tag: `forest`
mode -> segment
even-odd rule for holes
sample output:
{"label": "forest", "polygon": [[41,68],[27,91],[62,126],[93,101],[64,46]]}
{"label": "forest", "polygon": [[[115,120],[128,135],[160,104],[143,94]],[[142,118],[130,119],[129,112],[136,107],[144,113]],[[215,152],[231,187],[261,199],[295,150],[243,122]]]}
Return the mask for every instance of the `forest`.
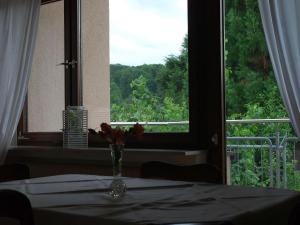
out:
{"label": "forest", "polygon": [[[226,119],[253,119],[284,118],[288,117],[277,86],[266,44],[259,12],[257,0],[226,0],[225,5],[225,68],[226,102]],[[111,65],[111,121],[188,121],[189,117],[188,96],[188,38],[184,36],[180,55],[166,55],[164,64],[148,64],[137,66],[130,66],[118,64]],[[255,151],[249,151],[243,154],[243,167],[239,164],[233,164],[232,171],[232,182],[240,184],[268,186],[270,182],[269,178],[262,179],[262,172],[257,172],[256,164],[257,158]],[[226,137],[253,136],[274,137],[279,130],[281,135],[295,136],[290,124],[265,124],[235,125],[227,124]],[[188,124],[179,126],[164,126],[146,127],[147,132],[170,132],[175,131],[188,132]],[[295,161],[291,160],[287,166],[289,173],[288,188],[299,189],[295,182],[294,166]],[[261,161],[266,161],[267,154],[263,153]],[[242,169],[245,173],[236,173]],[[267,174],[267,166],[263,172]],[[287,157],[292,157],[290,152]],[[228,140],[227,144],[232,143]]]}
{"label": "forest", "polygon": [[[287,114],[283,104],[278,90],[263,33],[259,12],[258,5],[256,0],[231,0],[226,2],[225,31],[225,56],[226,66],[225,70],[226,82],[226,115],[228,119],[255,118],[286,118]],[[118,64],[111,64],[111,111],[112,121],[180,121],[188,120],[188,61],[187,36],[183,38],[181,54],[165,56],[165,64],[146,64],[138,66],[129,66]],[[136,111],[138,105],[140,110]]]}
{"label": "forest", "polygon": [[[165,60],[165,64],[146,64],[138,66],[129,66],[117,64],[110,65],[111,75],[111,121],[186,121],[188,120],[189,109],[188,100],[188,61],[187,36],[184,38],[180,55],[176,56],[174,55],[166,56]],[[146,127],[147,131],[166,132],[179,131],[181,132],[188,131],[188,126],[157,127]]]}

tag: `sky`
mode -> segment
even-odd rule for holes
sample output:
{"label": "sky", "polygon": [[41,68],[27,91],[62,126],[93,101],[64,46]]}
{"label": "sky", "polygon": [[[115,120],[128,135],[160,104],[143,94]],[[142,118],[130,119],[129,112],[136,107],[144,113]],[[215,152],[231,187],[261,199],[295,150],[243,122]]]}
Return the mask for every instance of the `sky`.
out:
{"label": "sky", "polygon": [[172,54],[176,55],[180,54],[181,46],[184,37],[187,32],[187,0],[109,0],[110,8],[110,63],[113,64],[117,63],[134,66],[145,64],[153,64],[164,63],[164,58]]}

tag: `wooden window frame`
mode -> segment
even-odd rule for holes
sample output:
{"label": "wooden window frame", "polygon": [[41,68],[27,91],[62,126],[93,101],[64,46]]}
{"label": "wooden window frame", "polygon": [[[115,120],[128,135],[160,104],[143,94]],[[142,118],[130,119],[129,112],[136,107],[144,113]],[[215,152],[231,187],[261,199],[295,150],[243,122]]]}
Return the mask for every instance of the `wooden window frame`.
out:
{"label": "wooden window frame", "polygon": [[[224,104],[223,57],[223,0],[188,0],[188,30],[189,78],[189,115],[190,121],[189,126],[191,130],[187,133],[146,133],[141,141],[130,140],[125,144],[129,147],[136,148],[182,149],[187,150],[194,150],[205,149],[210,151],[209,160],[222,167],[224,162],[225,136],[224,128],[225,124]],[[65,42],[67,50],[66,59],[77,57],[77,13],[78,1],[69,0],[65,0],[65,14],[66,38]],[[62,146],[62,136],[61,132],[49,132],[45,133],[37,132],[27,132],[26,112],[24,111],[19,128],[26,139],[19,140],[19,145]],[[66,105],[77,105],[80,101],[79,84],[77,75],[78,73],[77,68],[72,71],[66,71],[66,94]],[[98,147],[107,145],[94,136],[89,136],[89,146]],[[45,4],[54,1],[48,0],[41,0]]]}

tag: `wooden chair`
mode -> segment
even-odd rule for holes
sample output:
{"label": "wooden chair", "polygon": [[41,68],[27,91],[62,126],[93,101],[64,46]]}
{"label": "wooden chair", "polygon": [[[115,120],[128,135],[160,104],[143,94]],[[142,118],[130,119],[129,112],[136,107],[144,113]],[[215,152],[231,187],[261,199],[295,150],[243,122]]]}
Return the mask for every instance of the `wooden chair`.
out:
{"label": "wooden chair", "polygon": [[155,161],[150,161],[142,164],[141,169],[141,178],[159,178],[164,179],[175,180],[201,182],[218,183],[222,183],[222,176],[220,170],[214,166],[210,164],[200,164],[184,166],[171,164],[165,162]]}
{"label": "wooden chair", "polygon": [[26,179],[30,178],[30,170],[28,166],[24,164],[21,164],[17,163],[15,164],[10,164],[0,165],[0,182],[10,181],[15,180],[19,180]]}
{"label": "wooden chair", "polygon": [[23,194],[17,191],[13,190],[0,190],[0,217],[2,217],[14,219],[19,221],[20,225],[34,225],[33,215],[31,205],[29,199]]}

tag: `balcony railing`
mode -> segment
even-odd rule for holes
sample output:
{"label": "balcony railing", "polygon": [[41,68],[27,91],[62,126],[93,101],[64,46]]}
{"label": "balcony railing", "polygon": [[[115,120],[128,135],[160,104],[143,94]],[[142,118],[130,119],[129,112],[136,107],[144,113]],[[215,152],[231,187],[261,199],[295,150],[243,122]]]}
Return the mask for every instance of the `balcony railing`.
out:
{"label": "balcony railing", "polygon": [[295,135],[289,119],[249,119],[245,120],[227,120],[227,157],[228,167],[231,168],[228,182],[232,184],[252,186],[267,186],[279,188],[300,189],[300,175],[297,169],[298,165],[298,156],[297,147],[298,139]]}
{"label": "balcony railing", "polygon": [[[296,148],[298,140],[293,132],[289,119],[284,118],[282,119],[256,119],[226,120],[227,130],[227,158],[228,184],[236,185],[257,186],[266,186],[280,188],[286,188],[300,190],[300,173],[298,170],[298,153]],[[151,126],[187,126],[190,121],[178,121],[174,122],[138,122],[146,127]],[[135,124],[135,122],[112,122],[111,124],[115,126],[129,126]]]}

